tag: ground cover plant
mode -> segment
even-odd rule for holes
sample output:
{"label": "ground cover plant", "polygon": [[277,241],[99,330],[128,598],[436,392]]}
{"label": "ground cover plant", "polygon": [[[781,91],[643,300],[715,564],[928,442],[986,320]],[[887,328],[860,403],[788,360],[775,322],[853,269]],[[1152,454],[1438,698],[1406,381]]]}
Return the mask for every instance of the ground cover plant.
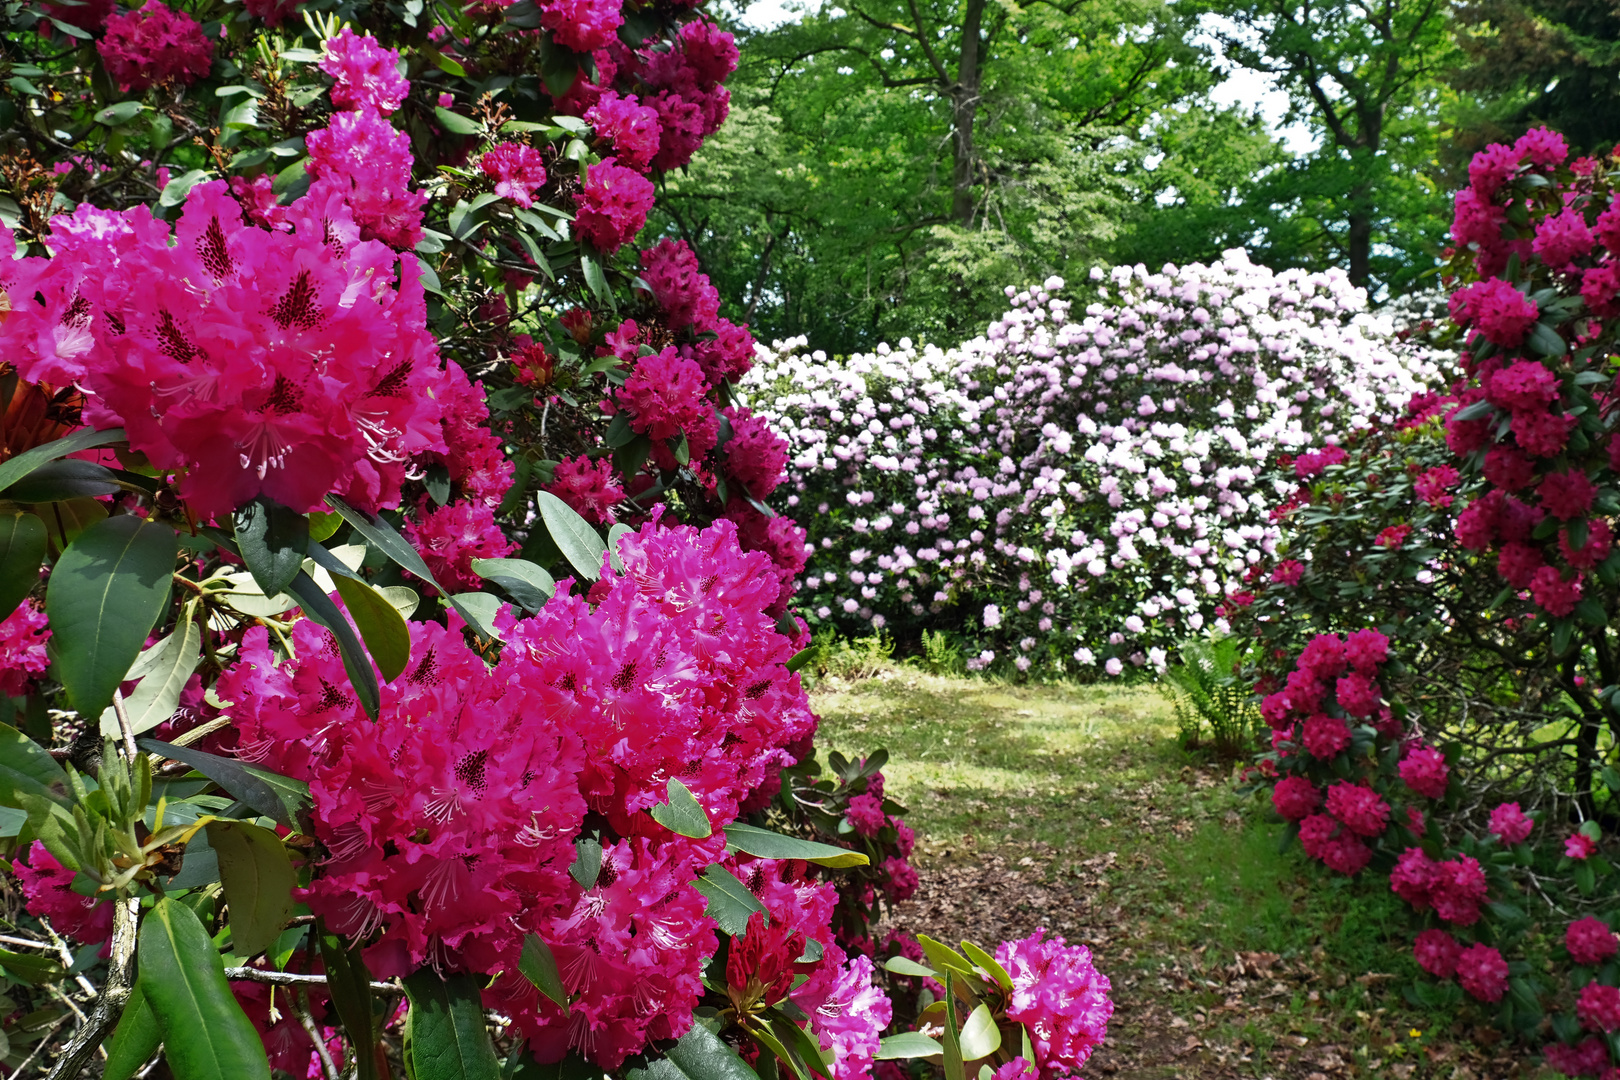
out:
{"label": "ground cover plant", "polygon": [[0,218],[0,831],[7,863],[0,1062],[21,1075],[202,1078],[591,1076],[862,1077],[881,1059],[933,1063],[950,1078],[1071,1075],[1102,1040],[1112,1005],[1087,949],[1041,932],[986,946],[871,937],[873,920],[916,885],[903,806],[884,794],[881,754],[818,757],[800,668],[811,635],[790,613],[802,534],[764,502],[782,479],[783,444],[733,394],[754,353],[749,331],[718,316],[718,294],[680,241],[636,243],[664,172],[681,167],[725,119],[734,40],[693,6],[562,0],[489,5],[148,3],[11,4],[6,11]]}

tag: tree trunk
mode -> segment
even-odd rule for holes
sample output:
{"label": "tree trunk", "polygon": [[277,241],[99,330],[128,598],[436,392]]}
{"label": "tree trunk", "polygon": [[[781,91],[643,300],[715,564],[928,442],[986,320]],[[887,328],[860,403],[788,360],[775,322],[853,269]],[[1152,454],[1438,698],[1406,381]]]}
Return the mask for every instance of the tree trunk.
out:
{"label": "tree trunk", "polygon": [[1353,285],[1370,290],[1370,262],[1373,225],[1371,208],[1366,205],[1366,192],[1353,192],[1351,196],[1351,206],[1348,216],[1347,246],[1349,263],[1349,276]]}
{"label": "tree trunk", "polygon": [[980,35],[986,0],[968,0],[961,35],[961,45],[956,84],[950,88],[952,113],[954,161],[951,218],[960,225],[971,224],[973,212],[973,183],[975,170],[974,127],[980,92]]}

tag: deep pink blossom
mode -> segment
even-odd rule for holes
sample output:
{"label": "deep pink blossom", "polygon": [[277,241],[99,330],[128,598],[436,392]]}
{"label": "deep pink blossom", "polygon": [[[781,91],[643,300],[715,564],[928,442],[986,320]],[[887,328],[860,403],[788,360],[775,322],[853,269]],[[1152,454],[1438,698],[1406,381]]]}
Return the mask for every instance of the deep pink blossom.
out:
{"label": "deep pink blossom", "polygon": [[1620,988],[1609,986],[1596,982],[1591,982],[1581,989],[1576,1005],[1576,1015],[1583,1025],[1591,1031],[1610,1032],[1620,1028]]}
{"label": "deep pink blossom", "polygon": [[1483,469],[1486,479],[1494,486],[1506,491],[1516,491],[1528,486],[1535,478],[1535,463],[1524,453],[1515,447],[1503,444],[1491,447],[1486,456]]}
{"label": "deep pink blossom", "polygon": [[26,909],[34,916],[48,919],[58,931],[83,944],[99,944],[110,940],[112,928],[112,904],[108,899],[99,900],[74,892],[71,886],[77,873],[59,862],[37,839],[28,848],[27,861],[14,861],[10,867],[17,876]]}
{"label": "deep pink blossom", "polygon": [[1596,853],[1597,849],[1596,841],[1583,832],[1577,832],[1565,839],[1564,852],[1566,857],[1580,861],[1584,861]]}
{"label": "deep pink blossom", "polygon": [[1451,493],[1459,481],[1459,473],[1453,466],[1443,465],[1430,468],[1418,477],[1414,483],[1414,493],[1430,506],[1441,509],[1449,507],[1455,499]]}
{"label": "deep pink blossom", "polygon": [[1421,968],[1435,978],[1448,979],[1456,975],[1462,947],[1452,935],[1443,930],[1431,928],[1419,933],[1414,941],[1413,956]]}
{"label": "deep pink blossom", "polygon": [[397,51],[382,47],[371,34],[357,35],[346,25],[338,35],[325,41],[323,57],[317,66],[335,82],[331,91],[332,105],[339,109],[370,108],[386,116],[399,108],[409,92],[409,83],[398,69],[400,58]]}
{"label": "deep pink blossom", "polygon": [[1522,156],[1516,149],[1500,143],[1493,143],[1474,155],[1469,166],[1471,189],[1486,201],[1492,199],[1504,183],[1516,173]]}
{"label": "deep pink blossom", "polygon": [[1272,800],[1275,808],[1285,820],[1298,822],[1316,810],[1322,804],[1322,797],[1316,786],[1302,776],[1287,776],[1277,782],[1272,791]]}
{"label": "deep pink blossom", "polygon": [[1370,677],[1376,676],[1378,667],[1387,661],[1390,642],[1385,634],[1373,627],[1351,632],[1346,639],[1344,649],[1344,659],[1355,672]]}
{"label": "deep pink blossom", "polygon": [[661,445],[668,439],[685,436],[692,460],[700,460],[714,446],[718,436],[718,421],[713,405],[705,396],[706,386],[701,370],[694,362],[679,357],[673,348],[666,348],[660,353],[641,358],[615,399],[628,414],[631,428],[655,440],[655,450],[669,451]]}
{"label": "deep pink blossom", "polygon": [[1321,760],[1329,760],[1348,747],[1351,737],[1350,729],[1343,720],[1321,714],[1316,714],[1307,719],[1304,725],[1302,743],[1308,753]]}
{"label": "deep pink blossom", "polygon": [[1573,612],[1582,595],[1581,577],[1578,573],[1566,580],[1556,567],[1545,566],[1535,572],[1529,588],[1535,602],[1553,616],[1559,618],[1567,617]]}
{"label": "deep pink blossom", "polygon": [[1403,547],[1412,530],[1412,526],[1407,524],[1386,527],[1378,533],[1374,541],[1375,546],[1381,547],[1389,550],[1397,550]]}
{"label": "deep pink blossom", "polygon": [[591,125],[597,139],[606,141],[611,149],[611,154],[624,166],[640,172],[646,171],[658,149],[660,134],[658,111],[640,103],[635,95],[621,97],[613,91],[605,91],[584,114],[584,119]]}
{"label": "deep pink blossom", "polygon": [[1363,837],[1376,837],[1386,829],[1389,816],[1389,806],[1378,793],[1364,785],[1343,781],[1332,784],[1327,790],[1326,811],[1352,832]]}
{"label": "deep pink blossom", "polygon": [[1542,168],[1551,168],[1563,164],[1568,158],[1569,148],[1563,136],[1544,126],[1528,130],[1513,145],[1513,154],[1521,160]]}
{"label": "deep pink blossom", "polygon": [[1370,717],[1378,710],[1381,699],[1381,691],[1377,683],[1361,672],[1351,672],[1338,680],[1335,686],[1335,695],[1340,706],[1350,715],[1356,717]]}
{"label": "deep pink blossom", "polygon": [[1408,847],[1399,857],[1391,876],[1391,889],[1405,901],[1419,910],[1425,910],[1432,905],[1432,891],[1436,883],[1436,872],[1438,865],[1420,847]]}
{"label": "deep pink blossom", "polygon": [[1506,992],[1508,983],[1509,969],[1499,950],[1487,945],[1477,943],[1461,951],[1457,959],[1456,969],[1458,979],[1464,990],[1477,999],[1492,1003],[1499,1002]]}
{"label": "deep pink blossom", "polygon": [[1549,473],[1543,477],[1537,491],[1542,506],[1556,518],[1566,521],[1587,514],[1599,489],[1582,470],[1571,470],[1563,473]]}
{"label": "deep pink blossom", "polygon": [[1489,278],[1459,290],[1451,296],[1450,302],[1452,317],[1461,325],[1473,327],[1489,341],[1506,348],[1517,347],[1522,343],[1538,316],[1537,305],[1510,283],[1498,278]]}
{"label": "deep pink blossom", "polygon": [[1532,455],[1546,458],[1556,456],[1563,451],[1568,442],[1569,436],[1577,421],[1574,417],[1541,411],[1516,410],[1512,415],[1511,430],[1519,446]]}
{"label": "deep pink blossom", "polygon": [[1504,545],[1498,557],[1497,569],[1502,578],[1518,589],[1529,588],[1538,572],[1546,565],[1539,549],[1523,542],[1514,541]]}
{"label": "deep pink blossom", "polygon": [[496,195],[524,208],[532,207],[534,192],[546,182],[547,175],[542,156],[534,148],[522,143],[502,142],[483,154],[479,161],[480,170],[495,182],[494,191]]}
{"label": "deep pink blossom", "polygon": [[1425,745],[1419,745],[1412,748],[1400,762],[1399,773],[1406,786],[1419,795],[1433,799],[1444,798],[1447,789],[1449,772],[1444,755],[1435,748]]}
{"label": "deep pink blossom", "polygon": [[428,195],[411,189],[412,159],[409,136],[393,128],[375,109],[359,108],[331,115],[328,127],[310,132],[305,138],[309,154],[307,173],[316,182],[307,198],[319,203],[332,196],[340,197],[347,205],[364,239],[378,239],[398,249],[412,248],[421,238],[422,209]]}
{"label": "deep pink blossom", "polygon": [[762,501],[774,490],[784,476],[788,455],[788,444],[768,423],[742,407],[727,407],[724,411],[732,429],[732,438],[725,443],[726,468],[730,475],[745,486],[748,494]]}
{"label": "deep pink blossom", "polygon": [[1592,569],[1605,560],[1613,547],[1613,534],[1608,522],[1601,518],[1595,518],[1586,522],[1587,535],[1584,543],[1578,548],[1572,546],[1570,538],[1571,526],[1560,530],[1558,543],[1560,552],[1571,566],[1580,569]]}
{"label": "deep pink blossom", "polygon": [[615,158],[609,157],[588,167],[584,183],[574,197],[578,208],[574,228],[578,236],[605,252],[616,251],[640,231],[654,202],[655,192],[652,182],[634,169],[620,165]]}
{"label": "deep pink blossom", "polygon": [[472,571],[471,564],[474,559],[504,558],[516,550],[516,545],[508,540],[496,524],[492,510],[486,503],[459,501],[422,510],[404,525],[405,536],[420,553],[439,584],[452,593],[480,590],[483,579]]}
{"label": "deep pink blossom", "polygon": [[1296,560],[1284,560],[1277,565],[1272,572],[1270,579],[1271,583],[1290,587],[1298,585],[1303,576],[1304,570],[1304,564]]}
{"label": "deep pink blossom", "polygon": [[1458,925],[1471,925],[1479,919],[1479,905],[1485,900],[1488,890],[1488,882],[1478,861],[1471,856],[1459,855],[1453,859],[1435,864],[1430,892],[1430,902],[1440,918]]}
{"label": "deep pink blossom", "polygon": [[1303,479],[1319,475],[1329,466],[1343,463],[1347,458],[1347,454],[1341,447],[1330,445],[1320,450],[1299,455],[1295,460],[1294,468],[1296,477]]}
{"label": "deep pink blossom", "polygon": [[1094,968],[1089,950],[1082,946],[1067,946],[1062,936],[1047,937],[1043,928],[1026,938],[998,946],[994,957],[1012,978],[1013,986],[1007,1006],[1007,1015],[1030,1032],[1040,1079],[1049,1080],[1077,1073],[1106,1035],[1106,1025],[1113,1012],[1109,980]]}
{"label": "deep pink blossom", "polygon": [[873,981],[875,968],[869,956],[859,955],[839,965],[826,964],[791,994],[792,999],[810,1018],[810,1028],[824,1051],[831,1051],[831,1080],[859,1080],[869,1075],[880,1041],[880,1034],[892,1018],[892,1005],[887,996]]}
{"label": "deep pink blossom", "polygon": [[33,678],[46,670],[50,662],[47,653],[47,643],[52,633],[45,613],[28,600],[24,601],[0,622],[0,697],[20,697],[25,695]]}
{"label": "deep pink blossom", "polygon": [[1620,940],[1604,921],[1596,917],[1588,916],[1573,922],[1566,928],[1565,945],[1575,963],[1587,966],[1596,966],[1620,952]]}
{"label": "deep pink blossom", "polygon": [[1594,239],[1581,212],[1575,209],[1567,209],[1561,213],[1543,218],[1537,227],[1532,249],[1553,270],[1562,270],[1591,251]]}
{"label": "deep pink blossom", "polygon": [[1534,828],[1534,821],[1523,812],[1517,802],[1500,804],[1491,811],[1489,822],[1490,831],[1499,837],[1505,844],[1517,844],[1527,839]]}
{"label": "deep pink blossom", "polygon": [[851,797],[846,813],[846,819],[857,834],[869,837],[877,835],[886,823],[888,819],[882,808],[881,799],[868,794]]}
{"label": "deep pink blossom", "polygon": [[718,316],[719,296],[708,277],[701,273],[696,256],[685,242],[665,238],[653,247],[642,252],[642,279],[648,284],[654,300],[663,311],[668,324],[673,330],[691,326],[701,331],[710,328]]}
{"label": "deep pink blossom", "polygon": [[1569,1077],[1599,1077],[1603,1080],[1614,1080],[1608,1047],[1602,1038],[1590,1037],[1573,1047],[1560,1043],[1551,1043],[1541,1050],[1547,1066]]}
{"label": "deep pink blossom", "polygon": [[605,458],[592,459],[584,455],[560,461],[554,468],[553,480],[544,487],[560,498],[588,520],[598,524],[611,523],[614,519],[613,507],[624,500],[625,495],[610,461]]}
{"label": "deep pink blossom", "polygon": [[1557,377],[1541,362],[1523,359],[1493,373],[1487,381],[1487,395],[1489,400],[1500,408],[1537,410],[1546,408],[1559,398],[1559,383]]}
{"label": "deep pink blossom", "polygon": [[540,4],[541,26],[551,34],[557,43],[576,53],[589,53],[608,46],[615,41],[618,28],[623,24],[622,5],[616,0],[543,0]]}
{"label": "deep pink blossom", "polygon": [[1581,282],[1580,294],[1591,313],[1601,318],[1613,318],[1620,314],[1620,303],[1616,303],[1620,295],[1620,266],[1610,262],[1584,271]]}
{"label": "deep pink blossom", "polygon": [[173,10],[158,0],[149,0],[137,11],[111,15],[106,22],[106,34],[95,44],[109,75],[126,92],[138,92],[155,85],[171,84],[183,87],[207,75],[211,67],[214,46],[195,19],[185,12]]}

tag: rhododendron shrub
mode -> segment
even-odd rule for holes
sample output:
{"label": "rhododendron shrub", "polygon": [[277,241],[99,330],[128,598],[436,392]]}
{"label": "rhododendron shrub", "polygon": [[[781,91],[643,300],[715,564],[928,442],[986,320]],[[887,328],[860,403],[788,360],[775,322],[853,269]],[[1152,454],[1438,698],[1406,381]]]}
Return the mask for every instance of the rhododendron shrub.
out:
{"label": "rhododendron shrub", "polygon": [[[1539,128],[1512,145],[1494,145],[1474,159],[1468,188],[1457,195],[1447,308],[1409,329],[1458,349],[1458,369],[1443,391],[1412,398],[1399,421],[1347,441],[1325,461],[1319,452],[1271,461],[1271,478],[1286,494],[1275,515],[1283,533],[1276,559],[1255,569],[1251,601],[1233,623],[1259,640],[1258,692],[1275,741],[1258,766],[1278,812],[1296,827],[1306,852],[1339,872],[1374,875],[1410,906],[1420,926],[1413,958],[1436,981],[1411,988],[1414,998],[1433,1004],[1454,993],[1476,999],[1566,1076],[1601,1076],[1616,1066],[1604,1037],[1615,1023],[1612,908],[1619,889],[1604,828],[1620,779],[1607,762],[1619,669],[1611,619],[1620,595],[1620,558],[1612,542],[1620,501],[1615,442],[1613,264],[1620,250],[1620,208],[1608,180],[1616,158],[1573,159],[1557,134]],[[1528,933],[1537,919],[1563,933],[1562,964],[1531,968]],[[1374,633],[1383,657],[1359,684],[1350,643]],[[1388,809],[1372,834],[1378,804]],[[1399,528],[1400,543],[1379,542]]]}
{"label": "rhododendron shrub", "polygon": [[1000,665],[1110,675],[1163,658],[1174,641],[1220,624],[1247,571],[1272,557],[1280,532],[1268,516],[1280,493],[1260,476],[1275,454],[1302,452],[1392,418],[1393,407],[1427,385],[1437,372],[1428,351],[1396,340],[1340,274],[1272,273],[1235,250],[1215,265],[1097,271],[1096,300],[1079,311],[1058,279],[1008,297],[1015,306],[980,337],[949,350],[909,343],[838,361],[807,351],[804,341],[777,344],[742,383],[754,407],[770,416],[791,443],[786,503],[809,532],[811,555],[802,579],[807,617],[855,633],[955,626],[972,642],[970,668]]}
{"label": "rhododendron shrub", "polygon": [[[179,10],[155,0],[142,6],[14,4],[2,34],[8,78],[0,93],[0,761],[0,849],[18,933],[53,955],[76,943],[75,968],[12,959],[0,1044],[53,1078],[79,1077],[103,1048],[109,1073],[243,1078],[437,1075],[451,1059],[467,1080],[553,1069],[620,1076],[697,1058],[716,1075],[868,1076],[876,1060],[944,1054],[920,1036],[883,1048],[890,1029],[921,1015],[929,981],[885,967],[922,947],[907,936],[873,941],[874,921],[918,887],[903,808],[883,794],[882,758],[815,760],[815,719],[796,673],[810,634],[793,610],[804,532],[772,509],[788,447],[736,392],[755,352],[685,243],[643,234],[662,171],[683,166],[726,118],[735,42],[693,3],[631,8],[610,0],[437,9],[281,0]],[[1099,1032],[1107,983],[1070,950],[1041,967],[1036,982],[1089,989],[1083,1032]]]}

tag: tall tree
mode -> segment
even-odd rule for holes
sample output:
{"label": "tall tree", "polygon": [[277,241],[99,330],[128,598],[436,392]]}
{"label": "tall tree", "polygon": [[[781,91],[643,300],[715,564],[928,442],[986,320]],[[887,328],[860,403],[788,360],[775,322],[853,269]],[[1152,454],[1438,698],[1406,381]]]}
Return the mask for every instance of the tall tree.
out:
{"label": "tall tree", "polygon": [[1271,175],[1255,194],[1270,199],[1279,211],[1315,222],[1315,242],[1296,252],[1294,259],[1310,264],[1330,255],[1361,286],[1401,285],[1432,266],[1442,224],[1431,171],[1440,142],[1436,121],[1441,101],[1440,76],[1455,55],[1446,0],[1208,0],[1209,26],[1229,61],[1268,76],[1290,96],[1289,122],[1306,122],[1319,139],[1317,149]]}

